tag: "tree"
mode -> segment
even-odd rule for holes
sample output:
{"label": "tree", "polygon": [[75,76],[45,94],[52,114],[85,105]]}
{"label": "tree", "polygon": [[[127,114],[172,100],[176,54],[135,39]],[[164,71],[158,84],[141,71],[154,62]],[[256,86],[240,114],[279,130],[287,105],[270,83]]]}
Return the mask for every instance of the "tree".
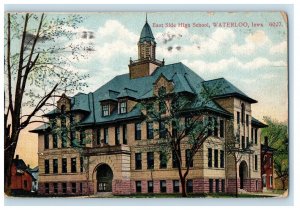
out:
{"label": "tree", "polygon": [[21,130],[22,130],[32,123],[41,122],[45,123],[43,116],[48,107],[55,105],[55,101],[51,99],[60,97],[62,92],[68,93],[72,93],[76,90],[80,90],[87,86],[83,81],[88,75],[81,75],[77,72],[73,71],[69,68],[73,62],[83,56],[82,52],[86,46],[82,46],[72,43],[72,39],[76,33],[77,26],[83,21],[82,17],[75,15],[63,15],[54,17],[50,15],[47,17],[43,14],[15,14],[7,13],[5,22],[5,103],[4,126],[5,131],[4,144],[5,166],[5,192],[10,195],[10,169]]}
{"label": "tree", "polygon": [[282,190],[287,189],[286,183],[288,179],[289,174],[288,159],[288,128],[287,123],[279,122],[277,120],[273,119],[270,117],[264,116],[264,120],[268,125],[268,127],[263,129],[262,132],[261,136],[267,136],[268,138],[268,145],[276,150],[273,153],[274,169],[278,179],[280,180],[282,185]]}
{"label": "tree", "polygon": [[[202,88],[200,93],[202,100],[195,103],[194,96],[180,93],[176,93],[172,90],[168,91],[163,87],[161,87],[153,98],[149,100],[140,102],[142,109],[147,122],[153,124],[153,131],[159,140],[154,143],[149,141],[148,147],[144,148],[148,151],[157,151],[161,154],[163,161],[168,161],[172,156],[173,166],[177,168],[181,184],[182,192],[182,197],[187,197],[186,186],[186,179],[189,173],[195,154],[199,151],[203,144],[211,134],[217,123],[214,119],[214,114],[207,109],[208,105],[212,102],[210,97],[216,93],[217,86],[209,89]],[[183,149],[186,149],[186,162],[184,163],[182,155]]]}

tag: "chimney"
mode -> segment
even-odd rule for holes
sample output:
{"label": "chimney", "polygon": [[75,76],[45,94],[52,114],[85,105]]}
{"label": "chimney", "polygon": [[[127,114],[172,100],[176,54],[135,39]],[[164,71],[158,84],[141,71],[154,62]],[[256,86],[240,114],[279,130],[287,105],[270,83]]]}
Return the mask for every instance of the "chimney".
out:
{"label": "chimney", "polygon": [[268,136],[265,136],[264,139],[264,145],[267,146],[268,146]]}
{"label": "chimney", "polygon": [[16,160],[18,160],[19,159],[19,155],[16,155]]}
{"label": "chimney", "polygon": [[30,169],[30,165],[28,163],[27,168]]}

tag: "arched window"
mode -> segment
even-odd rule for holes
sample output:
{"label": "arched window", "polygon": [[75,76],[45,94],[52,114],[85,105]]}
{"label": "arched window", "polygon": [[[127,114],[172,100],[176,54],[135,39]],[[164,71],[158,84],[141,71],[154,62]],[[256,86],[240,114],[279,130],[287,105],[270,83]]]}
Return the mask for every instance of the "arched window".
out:
{"label": "arched window", "polygon": [[245,106],[243,102],[241,106],[242,112],[241,120],[243,124],[245,121]]}

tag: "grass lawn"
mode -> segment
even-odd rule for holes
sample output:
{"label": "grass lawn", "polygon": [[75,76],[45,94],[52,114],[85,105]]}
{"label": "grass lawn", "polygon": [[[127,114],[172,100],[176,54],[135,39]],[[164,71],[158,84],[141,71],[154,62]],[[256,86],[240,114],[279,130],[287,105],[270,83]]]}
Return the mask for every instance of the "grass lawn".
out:
{"label": "grass lawn", "polygon": [[[125,196],[114,196],[112,197],[121,198],[181,198],[181,194],[133,194],[135,195]],[[229,194],[191,194],[186,198],[235,198],[235,195]],[[274,196],[266,195],[247,194],[240,194],[239,193],[238,198],[257,198],[262,197],[260,198],[267,197],[272,197]]]}

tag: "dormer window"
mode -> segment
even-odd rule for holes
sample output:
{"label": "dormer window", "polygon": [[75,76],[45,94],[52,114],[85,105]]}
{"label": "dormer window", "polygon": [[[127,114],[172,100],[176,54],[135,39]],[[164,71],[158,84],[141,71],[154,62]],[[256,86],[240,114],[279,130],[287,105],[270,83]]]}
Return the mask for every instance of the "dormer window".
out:
{"label": "dormer window", "polygon": [[109,114],[109,106],[107,103],[106,105],[102,105],[102,116],[108,116]]}
{"label": "dormer window", "polygon": [[120,101],[119,112],[121,114],[127,113],[127,102],[126,101],[122,101],[121,103]]}

